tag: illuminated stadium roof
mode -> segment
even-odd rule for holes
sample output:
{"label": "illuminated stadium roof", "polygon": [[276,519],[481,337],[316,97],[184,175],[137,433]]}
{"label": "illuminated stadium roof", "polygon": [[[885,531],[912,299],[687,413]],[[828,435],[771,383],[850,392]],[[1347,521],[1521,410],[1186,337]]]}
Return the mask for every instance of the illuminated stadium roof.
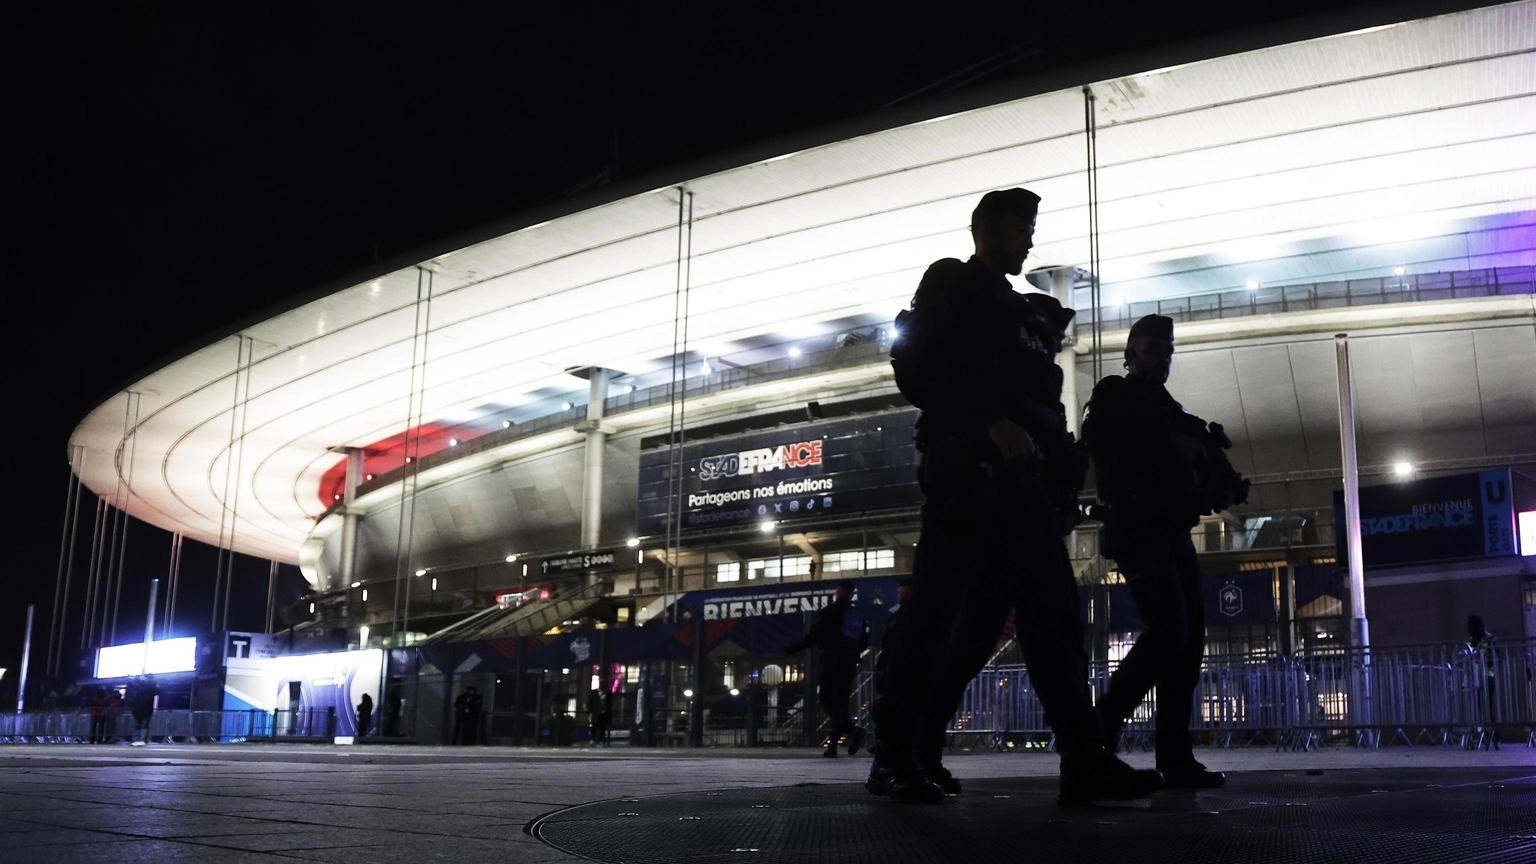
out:
{"label": "illuminated stadium roof", "polygon": [[[1013,99],[907,125],[802,149],[551,218],[347,288],[248,328],[250,375],[237,375],[237,336],[215,342],[143,378],[84,417],[70,443],[84,449],[78,472],[88,488],[151,524],[257,556],[291,562],[330,504],[342,446],[386,446],[412,427],[467,438],[585,402],[587,382],[566,371],[598,366],[642,387],[668,378],[680,333],[673,326],[679,283],[687,282],[689,374],[700,374],[703,359],[754,363],[793,340],[830,341],[835,333],[888,320],[908,299],[924,267],[936,258],[967,254],[969,210],[983,191],[1022,184],[1045,199],[1030,266],[1087,266],[1090,250],[1082,87],[1033,92],[1025,79]],[[1097,110],[1100,275],[1106,302],[1190,296],[1238,288],[1385,276],[1399,267],[1422,273],[1532,264],[1536,253],[1536,2],[1517,2],[1089,82]],[[1331,381],[1290,378],[1283,397],[1332,399]],[[1501,361],[1536,363],[1529,326]],[[665,430],[665,413],[634,422]],[[1518,387],[1492,399],[1522,400]],[[692,232],[678,227],[691,208]]]}

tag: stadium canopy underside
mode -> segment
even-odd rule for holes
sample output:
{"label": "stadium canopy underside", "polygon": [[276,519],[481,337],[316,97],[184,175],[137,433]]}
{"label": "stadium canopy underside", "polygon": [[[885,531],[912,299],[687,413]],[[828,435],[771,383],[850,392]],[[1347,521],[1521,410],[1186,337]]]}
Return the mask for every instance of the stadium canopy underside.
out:
{"label": "stadium canopy underside", "polygon": [[[969,210],[988,189],[1025,185],[1044,198],[1030,267],[1064,271],[1079,318],[1077,391],[1086,395],[1094,370],[1086,86],[1096,129],[1098,288],[1103,372],[1115,372],[1130,315],[1161,308],[1186,310],[1172,389],[1194,411],[1227,419],[1239,468],[1258,475],[1336,476],[1339,450],[1332,333],[1362,334],[1356,368],[1363,466],[1383,466],[1405,450],[1427,463],[1530,458],[1536,436],[1532,293],[1465,289],[1529,277],[1536,251],[1536,3],[1519,1],[1047,89],[1027,79],[986,107],[927,106],[928,119],[839,140],[803,136],[770,158],[602,201],[370,278],[208,344],[137,381],[84,417],[70,440],[78,474],[89,489],[151,524],[251,555],[292,563],[330,529],[342,449],[426,441],[417,492],[581,446],[588,368],[611,370],[606,426],[614,437],[665,434],[675,421],[673,400],[656,398],[680,372],[688,378],[687,421],[701,423],[892,393],[881,340],[930,261],[969,254]],[[576,518],[550,503],[581,483],[562,469],[532,469],[523,481],[555,524]],[[440,519],[420,517],[423,550],[466,508],[522,505],[448,496]],[[360,491],[357,513],[401,500],[400,473]],[[632,501],[605,505],[605,541],[626,536]],[[633,460],[608,468],[633,482]],[[500,537],[513,546],[552,539]]]}

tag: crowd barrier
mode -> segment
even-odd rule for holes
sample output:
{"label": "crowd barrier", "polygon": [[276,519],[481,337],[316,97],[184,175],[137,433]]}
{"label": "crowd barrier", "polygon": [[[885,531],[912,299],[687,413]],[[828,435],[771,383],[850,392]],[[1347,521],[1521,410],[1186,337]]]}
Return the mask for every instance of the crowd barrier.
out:
{"label": "crowd barrier", "polygon": [[[327,711],[196,710],[171,709],[155,711],[149,725],[149,739],[166,743],[228,743],[253,739],[328,738],[334,734],[334,715]],[[101,726],[93,731],[92,717],[88,709],[64,712],[30,712],[19,714],[0,714],[0,743],[119,743],[142,736],[128,710],[117,710],[105,717]]]}
{"label": "crowd barrier", "polygon": [[[1272,746],[1278,750],[1306,750],[1342,740],[1361,746],[1429,745],[1491,750],[1507,743],[1536,747],[1536,639],[1500,645],[1484,656],[1460,646],[1440,645],[1341,650],[1292,657],[1271,655],[1211,656],[1205,659],[1194,696],[1192,731],[1199,742],[1219,747]],[[971,683],[950,726],[951,744],[969,749],[1050,748],[1054,742],[1041,705],[1022,663],[985,667]],[[152,716],[148,737],[162,742],[236,742],[248,740],[330,740],[336,732],[336,714],[330,710],[224,711],[160,710]],[[93,732],[89,709],[0,715],[0,743],[111,743],[131,740],[137,734],[131,714],[120,709]],[[742,717],[706,719],[702,739],[707,746],[805,745],[807,736],[800,704]],[[1121,744],[1128,749],[1153,749],[1155,690],[1128,719]],[[684,744],[689,738],[689,712],[674,709],[666,719],[657,718],[652,743]],[[873,678],[867,663],[855,681],[854,712],[865,719],[873,696]],[[1093,689],[1102,694],[1117,664],[1095,664],[1089,672]],[[818,717],[813,740],[827,734],[826,719]]]}
{"label": "crowd barrier", "polygon": [[[1488,657],[1474,654],[1463,646],[1418,646],[1338,651],[1301,657],[1263,656],[1206,657],[1194,697],[1192,730],[1198,741],[1220,747],[1270,745],[1278,749],[1312,749],[1330,741],[1349,740],[1358,745],[1449,745],[1472,749],[1496,749],[1502,741],[1536,747],[1536,640],[1496,646]],[[972,682],[950,728],[952,740],[982,749],[1051,745],[1051,733],[1023,665],[1002,665],[985,668]],[[1152,749],[1154,690],[1127,722],[1121,746],[1133,749]],[[1105,691],[1116,664],[1095,664],[1090,677],[1098,694]]]}

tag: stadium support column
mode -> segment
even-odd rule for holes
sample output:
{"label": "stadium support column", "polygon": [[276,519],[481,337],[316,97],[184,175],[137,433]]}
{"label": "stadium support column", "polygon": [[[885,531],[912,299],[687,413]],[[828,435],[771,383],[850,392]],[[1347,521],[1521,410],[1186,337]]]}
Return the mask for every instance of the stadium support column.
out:
{"label": "stadium support column", "polygon": [[18,684],[16,714],[22,714],[24,710],[33,627],[34,611],[35,604],[29,603],[26,608],[25,629]]}
{"label": "stadium support column", "polygon": [[1346,332],[1335,335],[1337,364],[1341,446],[1345,516],[1346,546],[1351,623],[1350,636],[1352,646],[1361,649],[1369,649],[1368,624],[1366,614],[1363,575],[1363,555],[1360,520],[1358,464],[1357,459],[1355,417],[1348,340]]}
{"label": "stadium support column", "polygon": [[1289,657],[1296,653],[1296,604],[1295,600],[1296,564],[1288,549],[1287,562],[1277,569],[1276,576],[1279,580],[1280,612],[1280,629],[1279,633],[1280,647],[1282,654]]}
{"label": "stadium support column", "polygon": [[598,545],[601,531],[602,497],[606,435],[601,422],[604,416],[604,404],[607,397],[609,370],[594,367],[589,370],[589,390],[586,421],[577,428],[586,436],[582,499],[581,544],[584,549],[592,549]]}
{"label": "stadium support column", "polygon": [[[1071,348],[1075,342],[1075,335],[1069,331],[1063,341],[1062,349],[1056,356],[1056,361],[1063,374],[1061,401],[1065,409],[1068,430],[1076,435],[1081,415],[1081,407],[1078,401],[1075,368],[1077,354]],[[1056,268],[1050,271],[1050,284],[1049,293],[1066,308],[1070,309],[1073,305],[1073,291],[1078,268],[1069,266]]]}
{"label": "stadium support column", "polygon": [[1372,702],[1371,659],[1363,577],[1364,565],[1359,506],[1359,486],[1354,403],[1347,333],[1338,333],[1335,337],[1337,369],[1347,560],[1350,600],[1350,646],[1355,661],[1351,664],[1348,709],[1349,721],[1355,732],[1357,745],[1379,745],[1379,730],[1375,729]]}
{"label": "stadium support column", "polygon": [[338,574],[330,588],[344,588],[354,581],[358,519],[354,509],[356,490],[364,474],[364,449],[355,447],[346,447],[345,451],[347,458],[343,494],[343,519]]}

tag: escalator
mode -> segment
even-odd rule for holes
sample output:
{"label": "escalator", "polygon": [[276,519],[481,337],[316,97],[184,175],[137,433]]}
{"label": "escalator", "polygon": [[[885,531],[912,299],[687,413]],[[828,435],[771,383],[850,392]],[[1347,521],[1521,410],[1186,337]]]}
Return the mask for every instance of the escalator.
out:
{"label": "escalator", "polygon": [[531,602],[516,606],[494,606],[448,626],[426,638],[421,644],[470,641],[542,634],[564,621],[578,618],[591,607],[607,598],[611,589],[611,583],[596,581],[575,592],[548,600]]}

